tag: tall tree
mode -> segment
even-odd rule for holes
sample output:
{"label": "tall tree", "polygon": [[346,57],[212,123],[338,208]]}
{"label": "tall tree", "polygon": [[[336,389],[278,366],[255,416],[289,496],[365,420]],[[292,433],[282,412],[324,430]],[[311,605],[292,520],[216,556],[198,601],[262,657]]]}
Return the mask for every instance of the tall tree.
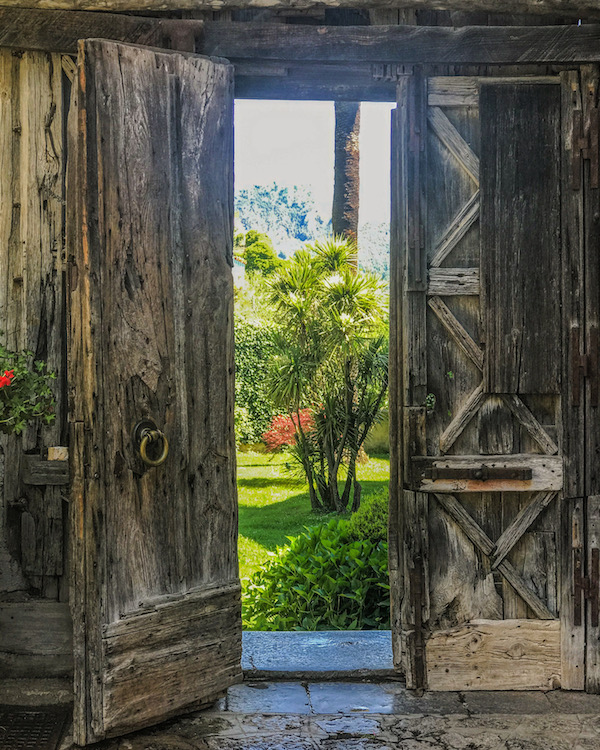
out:
{"label": "tall tree", "polygon": [[[358,235],[359,191],[359,145],[360,123],[360,102],[335,101],[335,149],[334,172],[334,191],[332,211],[332,230],[334,235],[341,235],[356,243]],[[328,8],[325,12],[325,22],[331,25],[346,26],[368,25],[370,21],[368,11],[344,8]],[[353,259],[353,266],[358,269],[358,256]]]}
{"label": "tall tree", "polygon": [[359,150],[360,116],[361,106],[359,102],[335,101],[335,139],[334,184],[332,215],[332,229],[334,234],[343,235],[356,243],[358,232],[359,198]]}

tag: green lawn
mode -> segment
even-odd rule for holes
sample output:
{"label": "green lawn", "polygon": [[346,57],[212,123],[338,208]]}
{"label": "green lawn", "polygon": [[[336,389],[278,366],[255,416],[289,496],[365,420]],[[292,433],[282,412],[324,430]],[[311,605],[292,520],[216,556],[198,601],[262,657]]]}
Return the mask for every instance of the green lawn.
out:
{"label": "green lawn", "polygon": [[[296,536],[307,526],[321,523],[327,516],[312,513],[306,484],[290,476],[285,466],[288,459],[285,454],[248,453],[238,453],[239,538],[240,576],[244,579],[260,568],[269,557],[269,552],[288,543],[287,536]],[[363,488],[363,496],[389,484],[389,456],[374,456],[358,468],[358,476]]]}

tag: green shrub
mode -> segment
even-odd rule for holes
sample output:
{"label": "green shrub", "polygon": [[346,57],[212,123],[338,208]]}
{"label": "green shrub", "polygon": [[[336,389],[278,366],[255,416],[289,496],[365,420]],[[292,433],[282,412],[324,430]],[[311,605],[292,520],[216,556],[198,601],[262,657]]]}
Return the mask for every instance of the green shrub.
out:
{"label": "green shrub", "polygon": [[387,488],[382,488],[374,493],[364,497],[359,508],[351,517],[348,522],[348,533],[351,538],[357,540],[368,539],[374,542],[380,542],[387,541],[389,493]]}
{"label": "green shrub", "polygon": [[243,624],[247,630],[320,630],[389,629],[390,625],[387,544],[366,539],[356,540],[349,537],[347,521],[334,519],[323,525],[311,528],[290,541],[290,545],[279,550],[263,569],[253,575],[248,585],[243,605]]}
{"label": "green shrub", "polygon": [[255,443],[261,441],[262,435],[269,427],[276,411],[267,391],[266,381],[271,359],[273,355],[273,329],[267,325],[236,318],[235,325],[236,401],[235,416],[237,441],[241,443]]}
{"label": "green shrub", "polygon": [[268,235],[259,232],[255,230],[249,230],[245,236],[245,249],[243,255],[247,273],[252,273],[257,272],[264,276],[268,275],[281,265],[281,261],[276,254],[272,243]]}
{"label": "green shrub", "polygon": [[31,421],[38,420],[45,424],[51,424],[55,419],[55,402],[50,382],[56,378],[55,372],[48,372],[45,362],[33,360],[33,352],[29,351],[15,352],[0,343],[0,433],[19,435]]}

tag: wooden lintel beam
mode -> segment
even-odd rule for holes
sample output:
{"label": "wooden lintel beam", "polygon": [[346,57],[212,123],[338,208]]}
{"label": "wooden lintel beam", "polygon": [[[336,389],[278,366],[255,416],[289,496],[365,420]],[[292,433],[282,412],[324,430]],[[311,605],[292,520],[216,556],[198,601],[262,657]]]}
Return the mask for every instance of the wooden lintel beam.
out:
{"label": "wooden lintel beam", "polygon": [[[167,19],[81,11],[10,7],[0,7],[0,46],[74,54],[78,38],[102,38],[201,53],[230,59],[239,69],[248,63],[264,62],[295,63],[368,63],[481,65],[586,63],[600,60],[600,25],[473,27],[359,26],[345,27],[274,24],[204,22],[195,20]],[[112,7],[109,0],[102,7]]]}
{"label": "wooden lintel beam", "polygon": [[[598,15],[598,0],[503,0],[499,8],[498,0],[330,0],[325,5],[359,9],[372,8],[389,9],[408,8],[414,10],[428,10],[505,13],[510,14],[525,14],[584,17],[589,14]],[[243,3],[238,0],[143,0],[59,0],[3,0],[4,5],[14,7],[40,7],[52,9],[64,9],[119,12],[125,11],[214,10],[240,9],[240,7],[258,9],[289,9],[291,12],[323,5],[323,0],[247,0]]]}
{"label": "wooden lintel beam", "polygon": [[84,38],[102,38],[111,40],[179,50],[189,52],[196,52],[203,29],[202,21],[130,16],[111,13],[95,13],[67,10],[28,9],[11,7],[0,7],[0,47],[75,54],[77,50],[77,40]]}
{"label": "wooden lintel beam", "polygon": [[377,63],[481,65],[585,63],[600,60],[600,25],[533,26],[521,27],[498,26],[494,27],[470,26],[460,28],[403,26],[350,26],[346,27],[270,24],[210,22],[205,24],[202,52],[207,55],[223,57],[232,61],[327,62],[373,62]]}

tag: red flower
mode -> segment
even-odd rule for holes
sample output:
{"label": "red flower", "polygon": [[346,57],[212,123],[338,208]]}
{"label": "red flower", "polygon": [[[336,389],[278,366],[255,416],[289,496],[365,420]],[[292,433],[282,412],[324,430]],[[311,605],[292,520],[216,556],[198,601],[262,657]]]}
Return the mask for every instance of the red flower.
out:
{"label": "red flower", "polygon": [[11,384],[11,382],[14,377],[14,370],[5,370],[4,375],[0,376],[0,388],[4,387]]}

